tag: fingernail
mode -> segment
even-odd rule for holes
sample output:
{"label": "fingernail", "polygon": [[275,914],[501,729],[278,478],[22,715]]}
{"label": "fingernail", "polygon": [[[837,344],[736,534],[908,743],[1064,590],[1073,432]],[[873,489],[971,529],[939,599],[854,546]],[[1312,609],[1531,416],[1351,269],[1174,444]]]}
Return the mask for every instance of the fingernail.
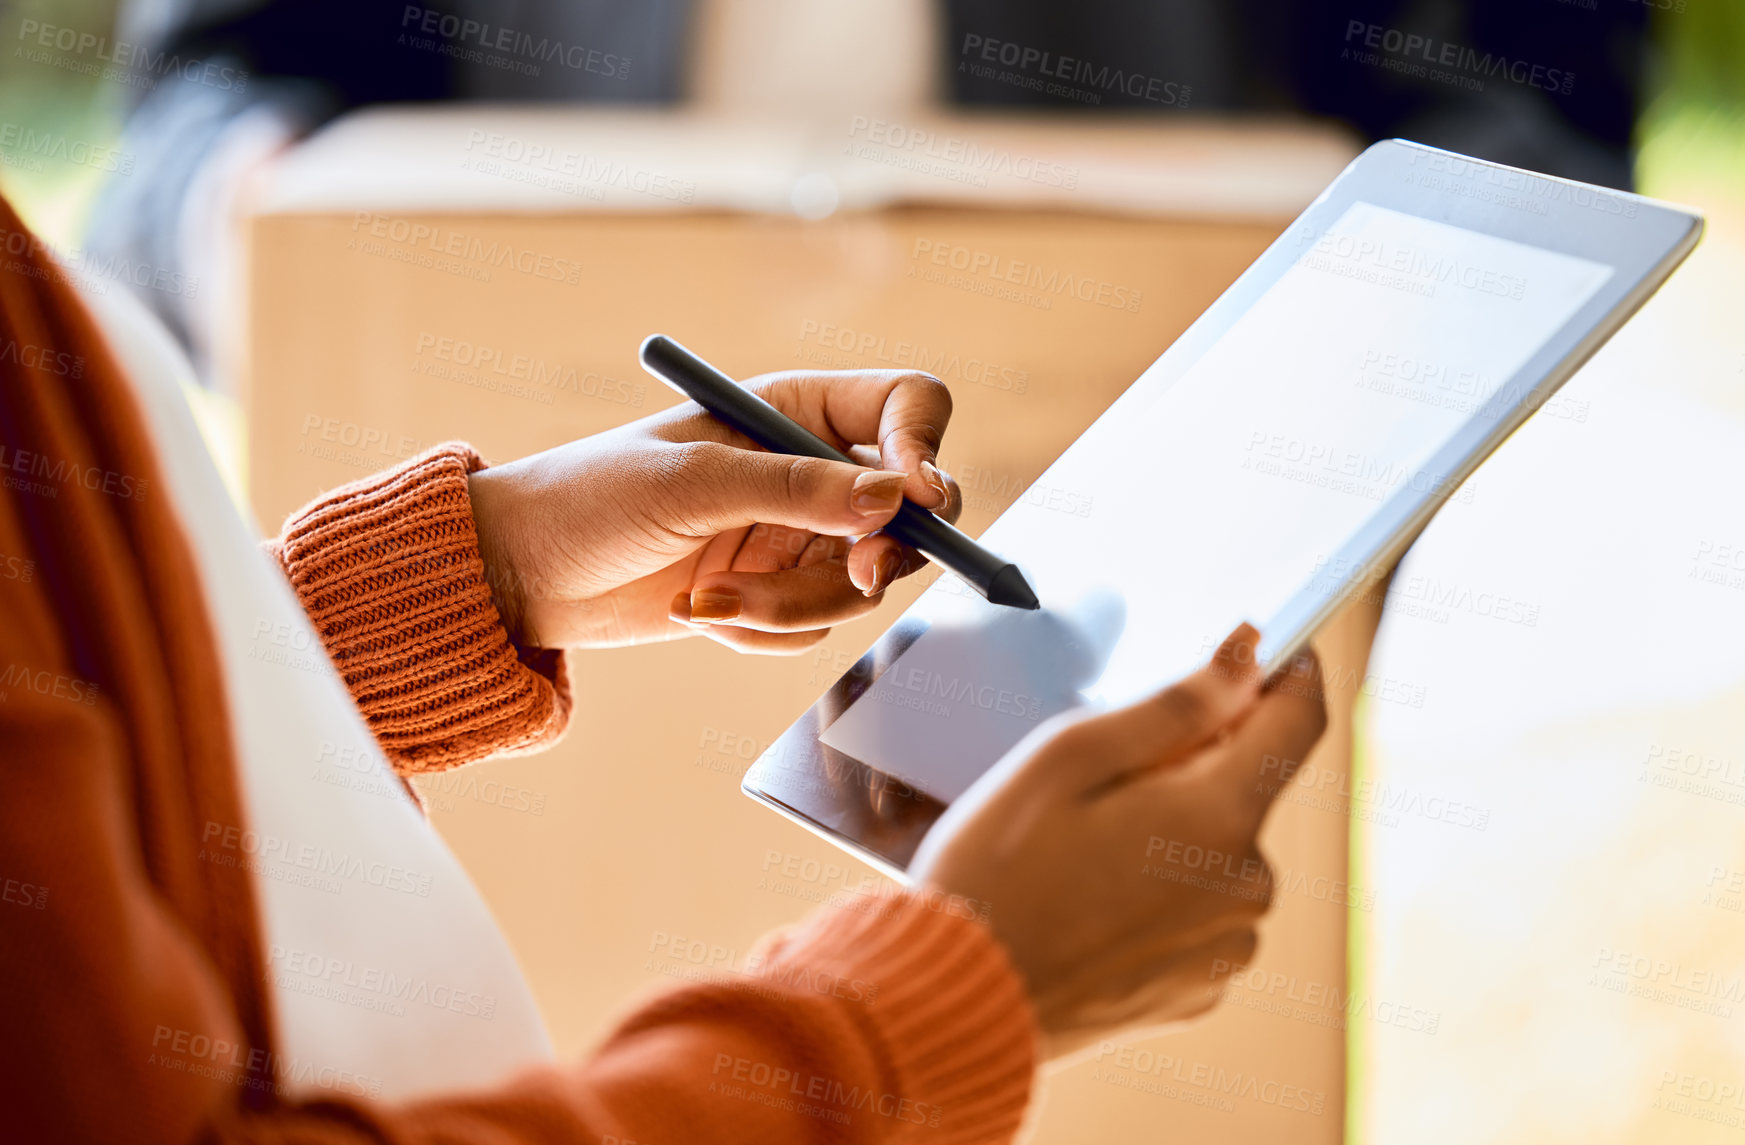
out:
{"label": "fingernail", "polygon": [[886,549],[875,558],[873,569],[873,579],[871,587],[865,591],[865,595],[870,597],[881,592],[895,580],[902,564],[902,557],[895,549]]}
{"label": "fingernail", "polygon": [[861,516],[882,516],[894,512],[902,502],[902,488],[908,477],[901,471],[872,471],[860,475],[856,478],[851,493],[851,507]]}
{"label": "fingernail", "polygon": [[673,599],[669,607],[669,619],[681,622],[689,622],[692,617],[691,611],[690,594],[686,593],[679,593]]}
{"label": "fingernail", "polygon": [[690,618],[694,621],[714,622],[734,619],[741,613],[742,599],[738,591],[730,588],[696,589],[690,596]]}
{"label": "fingernail", "polygon": [[931,461],[923,461],[920,466],[921,473],[929,488],[933,490],[937,501],[930,508],[942,508],[948,503],[949,495],[946,485],[938,468]]}

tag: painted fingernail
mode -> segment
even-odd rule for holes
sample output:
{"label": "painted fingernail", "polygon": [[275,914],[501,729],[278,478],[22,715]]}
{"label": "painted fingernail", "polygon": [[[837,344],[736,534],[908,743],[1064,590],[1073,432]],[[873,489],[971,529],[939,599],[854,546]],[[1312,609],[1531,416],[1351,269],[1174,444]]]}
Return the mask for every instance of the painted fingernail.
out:
{"label": "painted fingernail", "polygon": [[866,596],[874,596],[881,592],[895,580],[901,568],[902,557],[895,549],[886,549],[875,558],[873,569],[873,579],[871,587],[864,592]]}
{"label": "painted fingernail", "polygon": [[714,622],[734,619],[741,613],[742,599],[738,591],[730,588],[696,589],[690,596],[690,618],[694,621]]}
{"label": "painted fingernail", "polygon": [[862,473],[856,478],[851,493],[851,506],[855,512],[863,516],[882,516],[894,512],[902,502],[902,489],[908,475],[900,471],[881,471]]}
{"label": "painted fingernail", "polygon": [[949,497],[948,490],[941,473],[937,467],[930,461],[923,461],[920,466],[921,473],[928,486],[933,492],[936,499],[930,508],[942,508],[948,503]]}
{"label": "painted fingernail", "polygon": [[684,622],[689,622],[692,617],[691,611],[690,594],[686,593],[678,593],[673,599],[669,607],[669,618],[675,621]]}

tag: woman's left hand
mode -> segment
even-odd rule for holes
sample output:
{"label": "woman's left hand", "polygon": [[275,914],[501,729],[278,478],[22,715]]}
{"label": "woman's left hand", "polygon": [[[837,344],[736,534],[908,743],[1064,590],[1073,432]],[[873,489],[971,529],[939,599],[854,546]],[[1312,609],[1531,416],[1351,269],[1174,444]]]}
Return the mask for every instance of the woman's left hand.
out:
{"label": "woman's left hand", "polygon": [[702,634],[743,651],[793,654],[818,642],[831,626],[872,610],[892,581],[923,566],[923,556],[876,531],[892,518],[903,496],[954,521],[962,509],[957,485],[933,465],[952,407],[945,384],[927,375],[899,370],[767,374],[745,384],[773,405],[861,465],[768,453],[689,402],[616,429],[472,475],[469,482],[482,556],[510,636],[528,646],[618,646]]}

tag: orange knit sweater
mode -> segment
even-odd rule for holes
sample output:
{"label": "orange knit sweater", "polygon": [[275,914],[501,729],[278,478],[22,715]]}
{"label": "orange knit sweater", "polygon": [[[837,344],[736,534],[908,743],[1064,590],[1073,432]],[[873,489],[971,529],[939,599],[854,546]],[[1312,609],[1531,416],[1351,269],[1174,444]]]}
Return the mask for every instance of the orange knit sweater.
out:
{"label": "orange knit sweater", "polygon": [[566,728],[570,707],[563,657],[557,650],[521,650],[511,643],[498,616],[478,551],[466,476],[484,466],[478,455],[464,444],[451,443],[319,497],[286,519],[281,538],[268,542],[384,752],[401,773],[439,771],[489,756],[531,751],[555,742]]}
{"label": "orange knit sweater", "polygon": [[[42,1142],[576,1143],[1002,1141],[1013,1135],[1028,1097],[1034,1058],[1033,1020],[1018,976],[986,928],[898,895],[869,913],[824,912],[766,942],[757,991],[705,984],[670,992],[636,1010],[582,1063],[532,1071],[499,1089],[391,1105],[348,1095],[294,1101],[281,1085],[252,884],[245,870],[197,861],[201,822],[239,822],[238,782],[217,655],[185,540],[158,484],[152,446],[125,380],[48,255],[0,203],[0,605],[0,1058],[0,1141]],[[294,516],[274,549],[383,748],[403,771],[433,770],[547,743],[562,731],[570,708],[559,655],[513,647],[492,607],[473,532],[464,474],[480,463],[465,447],[447,447],[323,498]],[[787,985],[831,975],[879,983],[874,1005]]]}

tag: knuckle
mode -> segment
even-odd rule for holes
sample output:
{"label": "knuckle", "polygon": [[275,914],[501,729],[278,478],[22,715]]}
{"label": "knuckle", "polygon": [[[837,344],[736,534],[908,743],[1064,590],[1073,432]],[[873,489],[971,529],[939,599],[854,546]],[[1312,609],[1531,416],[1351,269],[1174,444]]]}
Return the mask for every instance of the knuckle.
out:
{"label": "knuckle", "polygon": [[743,387],[776,405],[776,398],[786,396],[800,385],[804,375],[794,371],[777,371],[756,376],[742,382]]}
{"label": "knuckle", "polygon": [[1063,754],[1076,757],[1101,750],[1103,738],[1098,725],[1101,717],[1082,715],[1076,712],[1070,712],[1056,717],[1049,738],[1054,747]]}
{"label": "knuckle", "polygon": [[784,458],[785,482],[784,495],[792,506],[808,506],[821,495],[828,487],[835,463],[821,459],[806,457]]}
{"label": "knuckle", "polygon": [[1199,688],[1190,680],[1181,682],[1167,688],[1160,696],[1160,708],[1172,725],[1167,731],[1191,733],[1207,728],[1212,719],[1212,707]]}
{"label": "knuckle", "polygon": [[937,378],[923,374],[910,374],[899,381],[891,396],[902,395],[903,405],[914,419],[905,426],[904,435],[931,452],[937,451],[953,410],[953,399],[948,387]]}
{"label": "knuckle", "polygon": [[929,422],[906,425],[895,432],[889,441],[901,449],[912,449],[931,456],[936,456],[941,446],[944,432],[942,424]]}
{"label": "knuckle", "polygon": [[1071,713],[1055,717],[1040,728],[1038,734],[1044,737],[1045,749],[1034,754],[1033,765],[1051,773],[1069,775],[1079,771],[1075,764],[1107,754],[1108,745],[1097,727],[1098,718]]}
{"label": "knuckle", "polygon": [[809,500],[809,493],[816,483],[815,478],[815,465],[807,465],[812,459],[805,458],[796,458],[786,465],[786,484],[785,495],[790,503],[802,504]]}
{"label": "knuckle", "polygon": [[953,410],[953,397],[948,386],[938,378],[930,374],[917,372],[908,374],[899,382],[900,386],[908,389],[930,406],[939,410],[942,421],[950,416]]}
{"label": "knuckle", "polygon": [[813,595],[802,586],[789,586],[799,591],[782,591],[772,594],[767,600],[763,609],[765,620],[778,631],[794,634],[801,630],[820,610]]}
{"label": "knuckle", "polygon": [[717,442],[707,441],[691,441],[677,444],[671,449],[671,472],[677,479],[700,484],[718,484],[728,472],[730,447]]}

